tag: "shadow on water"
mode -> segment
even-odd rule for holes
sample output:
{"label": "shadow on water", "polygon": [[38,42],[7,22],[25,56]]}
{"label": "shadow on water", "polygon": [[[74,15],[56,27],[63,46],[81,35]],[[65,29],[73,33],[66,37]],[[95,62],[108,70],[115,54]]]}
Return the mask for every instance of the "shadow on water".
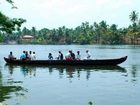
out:
{"label": "shadow on water", "polygon": [[78,75],[78,77],[80,77],[80,73],[83,71],[86,72],[87,76],[87,80],[89,77],[91,72],[101,71],[102,72],[120,72],[124,73],[126,72],[125,68],[118,66],[64,66],[56,65],[48,66],[32,65],[16,65],[6,64],[5,67],[7,67],[9,71],[10,74],[12,75],[14,73],[14,69],[16,68],[20,68],[21,72],[22,70],[23,75],[31,75],[36,76],[36,70],[47,69],[48,69],[48,70],[50,74],[55,70],[56,72],[56,69],[59,73],[60,78],[64,73],[65,71],[68,76],[68,78],[73,78],[73,74],[77,73]]}

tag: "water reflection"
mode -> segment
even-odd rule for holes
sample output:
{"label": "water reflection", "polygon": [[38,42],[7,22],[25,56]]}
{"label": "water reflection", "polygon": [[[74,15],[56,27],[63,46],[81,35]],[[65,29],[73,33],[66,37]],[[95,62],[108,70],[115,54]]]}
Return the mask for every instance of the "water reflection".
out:
{"label": "water reflection", "polygon": [[21,86],[22,82],[23,81],[16,81],[13,79],[8,79],[10,78],[6,79],[7,78],[3,77],[1,70],[0,71],[0,102],[2,102],[15,96],[15,97],[24,96],[27,91],[28,93],[27,89],[26,89]]}
{"label": "water reflection", "polygon": [[20,68],[21,71],[24,76],[31,75],[36,76],[36,67],[34,66],[28,66],[24,65],[20,66],[16,65],[12,65],[6,64],[5,66],[8,70],[10,75],[11,73],[11,76],[14,72],[14,69],[19,68]]}
{"label": "water reflection", "polygon": [[121,72],[125,73],[127,71],[125,69],[119,66],[48,66],[50,72],[52,72],[52,69],[58,70],[59,71],[60,77],[64,74],[64,71],[66,71],[66,73],[68,76],[68,78],[74,78],[74,74],[77,74],[77,77],[80,78],[82,72],[84,71],[85,74],[86,72],[86,79],[88,80],[90,78],[91,72],[101,71],[102,72]]}
{"label": "water reflection", "polygon": [[6,64],[6,66],[8,69],[10,74],[12,75],[14,73],[14,69],[19,68],[20,68],[21,71],[24,76],[31,75],[29,76],[33,75],[31,76],[36,76],[37,71],[36,73],[36,71],[40,69],[44,69],[49,70],[47,71],[51,74],[55,71],[57,70],[59,73],[59,77],[62,78],[65,72],[69,79],[70,78],[74,78],[74,75],[77,74],[77,77],[80,78],[81,72],[85,71],[83,72],[86,73],[86,79],[89,79],[90,77],[91,72],[101,71],[102,72],[119,72],[126,73],[126,72],[125,68],[123,68],[119,66],[59,66],[61,65],[57,66],[58,65],[54,66],[55,65],[51,66],[40,66],[38,65],[34,66],[36,65],[31,66],[27,65],[14,65]]}
{"label": "water reflection", "polygon": [[136,78],[138,73],[137,72],[137,67],[138,69],[137,65],[132,65],[132,67],[131,72],[130,70],[132,77],[131,75],[132,79],[131,78],[132,82],[136,81]]}

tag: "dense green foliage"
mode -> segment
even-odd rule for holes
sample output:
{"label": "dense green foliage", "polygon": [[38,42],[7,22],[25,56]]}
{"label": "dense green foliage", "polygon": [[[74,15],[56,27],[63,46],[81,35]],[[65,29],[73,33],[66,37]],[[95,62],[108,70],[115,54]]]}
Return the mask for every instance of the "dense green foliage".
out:
{"label": "dense green foliage", "polygon": [[12,31],[19,30],[19,27],[21,27],[21,24],[25,22],[25,20],[21,18],[18,19],[16,18],[11,19],[7,17],[1,12],[0,13],[0,31],[8,33],[12,33]]}
{"label": "dense green foliage", "polygon": [[[132,12],[129,17],[132,22],[132,24],[125,28],[118,28],[116,24],[108,25],[105,20],[98,23],[94,22],[93,24],[89,24],[89,22],[85,22],[75,28],[70,28],[72,29],[67,28],[64,26],[57,29],[51,29],[44,28],[40,30],[38,30],[34,27],[33,26],[30,30],[25,27],[20,31],[18,32],[16,32],[11,35],[6,34],[4,35],[3,36],[4,41],[9,40],[14,40],[18,42],[16,43],[26,43],[21,40],[22,35],[23,36],[26,35],[30,35],[34,36],[34,40],[33,40],[29,42],[28,40],[28,43],[39,44],[124,44],[129,43],[125,40],[127,39],[131,41],[129,44],[135,44],[135,39],[136,41],[139,37],[140,39],[140,23],[138,20],[138,14],[136,11],[132,11]],[[8,35],[8,40],[7,38]]]}

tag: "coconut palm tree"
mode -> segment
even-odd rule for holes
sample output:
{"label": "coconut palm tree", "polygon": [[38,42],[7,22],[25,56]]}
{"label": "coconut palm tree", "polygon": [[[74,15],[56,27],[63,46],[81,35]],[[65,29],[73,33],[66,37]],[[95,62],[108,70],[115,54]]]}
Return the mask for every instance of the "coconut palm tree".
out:
{"label": "coconut palm tree", "polygon": [[134,11],[132,11],[130,15],[129,14],[130,19],[133,24],[132,27],[133,25],[133,30],[132,28],[133,32],[133,35],[131,41],[132,39],[132,44],[136,44],[134,43],[136,34],[135,35],[137,26],[136,22],[138,21],[138,12]]}
{"label": "coconut palm tree", "polygon": [[134,25],[138,19],[138,12],[134,11],[132,11],[130,15],[129,14],[130,20],[131,20]]}
{"label": "coconut palm tree", "polygon": [[138,12],[134,11],[132,11],[130,15],[129,14],[130,19],[133,24],[133,32],[137,31],[136,30],[136,26],[137,26],[136,22],[138,21]]}

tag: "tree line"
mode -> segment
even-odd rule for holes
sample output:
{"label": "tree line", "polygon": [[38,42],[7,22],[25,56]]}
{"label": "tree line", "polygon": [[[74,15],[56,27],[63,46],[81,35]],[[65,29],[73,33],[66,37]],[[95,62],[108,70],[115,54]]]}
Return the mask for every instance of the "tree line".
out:
{"label": "tree line", "polygon": [[[32,29],[29,29],[25,27],[21,30],[20,31],[21,24],[22,24],[27,21],[26,20],[21,18],[17,19],[18,18],[11,19],[6,16],[1,12],[0,13],[0,42],[6,43],[9,41],[14,41],[18,44],[26,43],[35,44],[129,44],[140,44],[140,20],[138,16],[138,12],[134,11],[132,11],[129,16],[130,20],[133,23],[128,26],[129,27],[122,28],[118,28],[118,26],[116,24],[108,25],[106,21],[102,20],[104,21],[98,22],[100,23],[95,22],[91,24],[88,22],[84,22],[80,25],[74,28],[68,28],[64,26],[57,28],[51,29],[45,28],[38,30],[37,31],[36,27],[32,27]],[[34,40],[26,42],[22,40],[22,36],[24,36],[25,35],[32,35],[34,38]],[[16,8],[14,5],[12,0],[5,0],[8,2],[12,5],[12,8]]]}

